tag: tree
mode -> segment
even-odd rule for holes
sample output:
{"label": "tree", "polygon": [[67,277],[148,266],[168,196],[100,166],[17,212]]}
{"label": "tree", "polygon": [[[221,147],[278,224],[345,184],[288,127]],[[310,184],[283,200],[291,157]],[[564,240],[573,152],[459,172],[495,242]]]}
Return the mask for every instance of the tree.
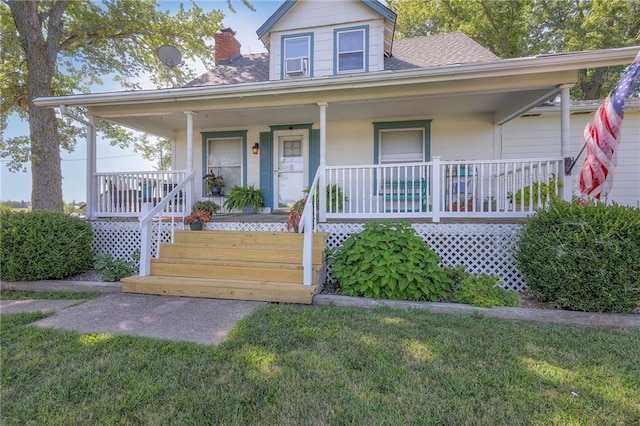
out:
{"label": "tree", "polygon": [[134,147],[135,151],[140,152],[145,159],[154,163],[154,168],[157,170],[169,170],[171,165],[171,141],[163,138],[151,140],[145,134],[140,140],[135,143]]}
{"label": "tree", "polygon": [[[29,135],[0,140],[0,156],[11,158],[10,169],[14,171],[23,168],[26,161],[31,161],[32,175],[32,203],[34,209],[63,210],[60,159],[60,147],[72,151],[76,138],[85,133],[86,129],[71,120],[57,117],[53,109],[34,106],[33,100],[38,97],[54,96],[88,91],[90,85],[102,83],[102,76],[110,75],[126,89],[139,88],[134,79],[147,78],[160,87],[168,78],[182,84],[195,76],[194,68],[188,64],[174,69],[169,76],[155,53],[164,44],[175,45],[187,61],[201,60],[207,68],[213,66],[214,50],[206,43],[220,27],[223,14],[219,9],[206,12],[194,2],[188,10],[181,4],[177,12],[160,11],[156,1],[118,0],[105,0],[100,3],[65,0],[2,0],[0,11],[2,65],[0,69],[0,81],[3,97],[0,113],[0,130],[4,135],[9,115],[14,114],[29,121]],[[99,130],[115,145],[125,145],[134,139],[133,133],[99,120]],[[244,4],[253,9],[248,0],[241,0]],[[81,116],[84,111],[73,111]]]}
{"label": "tree", "polygon": [[[420,0],[387,0],[388,6],[398,13],[396,36],[401,38],[455,31],[461,31],[502,58],[508,58],[562,52],[630,46],[640,43],[640,0],[517,0],[505,1],[483,0],[434,0],[427,2]],[[607,67],[580,71],[580,83],[572,90],[572,96],[577,99],[596,99],[604,97],[612,89],[620,75],[621,67]]]}

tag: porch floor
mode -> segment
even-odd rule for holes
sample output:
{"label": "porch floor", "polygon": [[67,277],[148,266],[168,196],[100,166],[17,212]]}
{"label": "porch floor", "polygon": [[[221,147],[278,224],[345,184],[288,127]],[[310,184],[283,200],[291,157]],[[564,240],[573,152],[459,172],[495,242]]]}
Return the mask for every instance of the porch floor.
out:
{"label": "porch floor", "polygon": [[[233,223],[286,223],[288,219],[288,213],[278,213],[260,214],[217,214],[213,216],[212,222]],[[527,218],[520,218],[504,217],[502,218],[441,218],[440,223],[443,224],[524,224]],[[364,223],[372,221],[379,221],[383,219],[329,219],[326,223]],[[396,220],[407,221],[411,223],[434,223],[430,218],[404,218]],[[138,221],[138,218],[99,218],[98,221]],[[181,222],[183,218],[178,216],[174,217],[175,222]],[[163,220],[171,221],[171,218],[163,218]]]}

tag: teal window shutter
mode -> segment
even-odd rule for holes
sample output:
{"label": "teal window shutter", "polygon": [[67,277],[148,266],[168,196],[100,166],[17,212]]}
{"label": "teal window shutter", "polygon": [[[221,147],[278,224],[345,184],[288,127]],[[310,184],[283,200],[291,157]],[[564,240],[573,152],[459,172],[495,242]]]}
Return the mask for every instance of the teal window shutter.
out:
{"label": "teal window shutter", "polygon": [[259,137],[260,149],[260,187],[263,191],[265,206],[273,209],[273,145],[271,137],[271,132],[261,132]]}
{"label": "teal window shutter", "polygon": [[309,149],[309,187],[312,183],[320,163],[320,129],[311,129],[311,135]]}

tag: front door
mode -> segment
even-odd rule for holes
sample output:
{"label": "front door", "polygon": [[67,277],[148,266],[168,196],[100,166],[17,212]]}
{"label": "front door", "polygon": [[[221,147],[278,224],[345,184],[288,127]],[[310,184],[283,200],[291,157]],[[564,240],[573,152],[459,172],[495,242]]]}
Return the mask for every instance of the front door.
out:
{"label": "front door", "polygon": [[274,190],[274,204],[277,209],[288,209],[297,201],[305,196],[304,191],[307,185],[308,179],[308,147],[309,145],[307,129],[298,129],[296,130],[286,130],[274,132]]}

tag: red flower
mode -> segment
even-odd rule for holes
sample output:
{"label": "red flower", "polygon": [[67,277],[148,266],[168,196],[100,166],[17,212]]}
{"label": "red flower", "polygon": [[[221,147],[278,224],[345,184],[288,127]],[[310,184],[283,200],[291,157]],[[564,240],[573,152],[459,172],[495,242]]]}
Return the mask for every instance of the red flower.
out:
{"label": "red flower", "polygon": [[210,221],[212,216],[211,212],[205,211],[194,211],[189,215],[184,218],[184,225],[190,225],[194,223],[202,223]]}

